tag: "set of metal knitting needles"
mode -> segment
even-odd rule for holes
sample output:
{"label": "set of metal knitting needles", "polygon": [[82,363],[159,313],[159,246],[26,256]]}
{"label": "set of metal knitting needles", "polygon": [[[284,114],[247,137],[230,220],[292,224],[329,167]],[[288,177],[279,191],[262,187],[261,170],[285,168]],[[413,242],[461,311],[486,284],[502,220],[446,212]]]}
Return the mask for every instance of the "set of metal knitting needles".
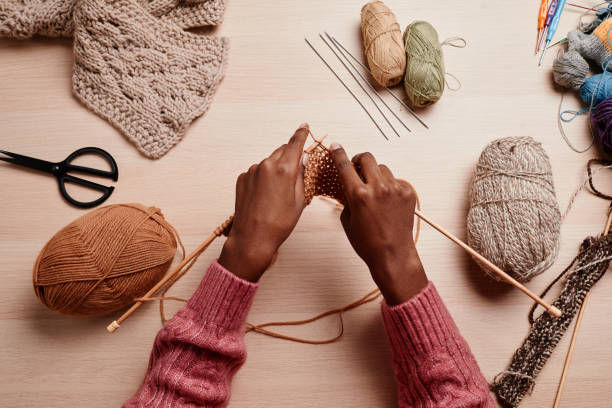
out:
{"label": "set of metal knitting needles", "polygon": [[[418,209],[415,209],[415,215],[435,229],[450,240],[463,249],[483,265],[513,286],[521,291],[543,307],[552,317],[561,317],[561,311],[556,307],[548,303],[480,254],[468,245],[429,218]],[[378,92],[371,84],[357,69],[350,61],[347,55],[356,62],[371,75],[369,69],[363,64],[338,41],[327,33],[325,34],[329,42],[320,34],[319,35],[322,40],[330,49],[367,95],[377,108],[388,124],[395,132],[399,138],[399,134],[372,97],[346,64],[330,44],[330,41],[338,51],[354,70],[376,95],[384,105],[406,129],[410,130],[404,123],[391,109],[384,101]],[[389,140],[385,133],[362,102],[333,69],[309,40],[305,38],[306,43],[316,54],[359,104],[386,139]],[[429,128],[416,113],[409,107],[396,95],[392,91],[385,87],[385,89],[407,109],[427,130]],[[305,151],[309,151],[317,146],[327,150],[329,149],[322,144],[322,139],[318,140],[311,135],[316,143]]]}
{"label": "set of metal knitting needles", "polygon": [[[401,137],[398,131],[384,111],[385,107],[393,116],[408,132],[412,131],[385,101],[378,91],[358,68],[354,63],[358,64],[363,70],[372,75],[371,71],[357,58],[334,37],[325,32],[325,37],[321,34],[318,35],[324,43],[333,53],[350,75],[374,105],[389,127],[398,137]],[[364,104],[322,55],[306,37],[305,39],[307,44],[334,75],[366,113],[370,119],[386,140],[390,140],[381,126]],[[403,99],[386,86],[385,90],[395,99],[413,116],[426,128],[430,129],[418,114],[411,109],[403,100]],[[377,103],[377,99],[382,103],[383,108]]]}

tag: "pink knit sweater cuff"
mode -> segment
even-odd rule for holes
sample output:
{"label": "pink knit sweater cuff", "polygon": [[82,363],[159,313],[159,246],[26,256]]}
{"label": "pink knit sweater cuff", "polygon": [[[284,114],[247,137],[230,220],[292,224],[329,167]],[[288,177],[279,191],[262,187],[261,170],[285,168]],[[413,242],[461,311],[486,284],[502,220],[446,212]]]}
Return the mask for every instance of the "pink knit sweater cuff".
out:
{"label": "pink knit sweater cuff", "polygon": [[429,282],[425,288],[418,294],[404,303],[396,306],[389,306],[383,301],[382,308],[382,315],[393,351],[400,355],[405,355],[407,350],[412,357],[426,356],[433,350],[452,344],[455,337],[460,335],[448,311],[442,301],[433,283]]}
{"label": "pink knit sweater cuff", "polygon": [[223,267],[215,260],[209,267],[200,284],[182,312],[188,313],[190,317],[204,325],[212,325],[229,330],[235,330],[244,325],[254,297],[259,284],[246,281],[238,277]]}

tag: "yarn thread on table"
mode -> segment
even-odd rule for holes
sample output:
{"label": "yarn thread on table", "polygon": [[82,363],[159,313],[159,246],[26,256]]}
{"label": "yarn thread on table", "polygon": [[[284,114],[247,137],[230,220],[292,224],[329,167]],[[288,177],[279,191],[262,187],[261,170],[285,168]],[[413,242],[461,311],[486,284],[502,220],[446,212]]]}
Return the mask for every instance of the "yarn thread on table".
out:
{"label": "yarn thread on table", "polygon": [[401,35],[401,29],[393,12],[381,1],[373,1],[365,4],[361,10],[361,30],[364,47],[364,52],[373,77],[381,86],[390,86],[398,84],[404,76],[406,65],[406,55]]}
{"label": "yarn thread on table", "polygon": [[[518,281],[525,282],[549,268],[558,255],[561,215],[555,194],[550,161],[541,144],[530,137],[508,137],[493,141],[485,147],[478,161],[469,194],[469,210],[467,220],[467,231],[468,245],[505,271]],[[496,275],[491,274],[486,267],[481,268],[496,280]]]}
{"label": "yarn thread on table", "polygon": [[97,316],[109,314],[133,303],[134,299],[143,295],[166,274],[176,253],[178,236],[174,228],[166,221],[158,208],[134,204],[122,204],[102,207],[80,217],[56,233],[42,249],[36,261],[33,272],[33,284],[36,295],[45,306],[52,310],[71,315],[82,316]]}

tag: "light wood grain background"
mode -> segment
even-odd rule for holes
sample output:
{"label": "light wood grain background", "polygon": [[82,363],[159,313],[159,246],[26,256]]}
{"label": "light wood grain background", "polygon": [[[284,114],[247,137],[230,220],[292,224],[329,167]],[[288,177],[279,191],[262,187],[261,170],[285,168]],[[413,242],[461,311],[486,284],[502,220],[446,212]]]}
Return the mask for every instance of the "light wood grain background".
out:
{"label": "light wood grain background", "polygon": [[[562,141],[555,121],[560,92],[553,86],[550,66],[557,50],[550,51],[539,69],[533,53],[538,2],[388,0],[403,27],[417,18],[432,22],[442,38],[461,35],[469,45],[464,49],[445,48],[446,69],[460,79],[463,86],[458,92],[446,92],[440,102],[421,113],[432,129],[427,132],[405,112],[400,113],[414,131],[385,142],[364,113],[302,40],[307,35],[348,81],[352,80],[315,35],[326,29],[361,55],[358,27],[361,2],[323,0],[260,2],[231,0],[222,27],[209,32],[231,38],[230,67],[209,111],[191,126],[185,139],[161,160],[151,161],[140,155],[113,127],[81,106],[71,94],[72,42],[65,40],[0,41],[0,148],[58,161],[77,148],[92,145],[111,151],[120,166],[120,179],[109,203],[139,202],[160,207],[179,232],[188,249],[192,249],[233,211],[235,177],[284,142],[301,122],[308,121],[315,133],[343,143],[350,154],[368,150],[402,177],[413,181],[420,195],[425,213],[464,239],[468,188],[475,163],[483,147],[494,138],[528,134],[541,141],[551,157],[559,203],[563,209],[584,175],[587,158],[599,153],[576,154]],[[48,312],[33,295],[31,268],[40,248],[60,228],[84,212],[61,201],[54,179],[3,165],[0,169],[0,354],[0,407],[117,407],[134,392],[142,379],[154,336],[161,327],[156,304],[143,307],[112,336],[104,328],[114,318],[79,319]],[[378,305],[370,304],[346,315],[346,334],[340,342],[324,346],[294,344],[251,334],[246,337],[249,359],[234,380],[231,407],[395,407],[395,387]],[[264,277],[249,319],[254,322],[302,318],[353,301],[374,287],[365,265],[355,256],[341,229],[337,211],[328,202],[316,201],[305,212],[292,236],[281,249],[279,260]],[[467,255],[426,225],[418,247],[428,275],[435,283],[489,381],[504,368],[528,331],[527,313],[531,303],[522,293],[486,278]],[[595,289],[585,315],[563,400],[562,407],[602,407],[611,404],[606,391],[611,388],[612,280],[606,275]],[[608,203],[583,193],[563,225],[561,253],[554,267],[527,285],[538,293],[576,254],[581,238],[602,231]],[[533,394],[522,407],[551,406],[569,338],[565,337],[539,377]],[[172,295],[189,296],[223,243],[220,239],[202,256],[196,267],[173,288]],[[331,320],[290,332],[322,339],[335,333],[338,322]],[[571,138],[581,146],[590,141],[583,117],[567,128]],[[577,25],[579,11],[567,7],[557,38]],[[571,96],[564,103],[569,107],[579,106]]]}

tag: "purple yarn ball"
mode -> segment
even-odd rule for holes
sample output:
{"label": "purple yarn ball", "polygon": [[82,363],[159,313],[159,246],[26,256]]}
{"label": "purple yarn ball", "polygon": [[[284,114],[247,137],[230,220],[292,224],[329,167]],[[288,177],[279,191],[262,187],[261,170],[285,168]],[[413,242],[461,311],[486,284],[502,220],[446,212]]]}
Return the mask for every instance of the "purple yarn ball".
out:
{"label": "purple yarn ball", "polygon": [[612,154],[612,98],[608,98],[597,105],[595,109],[592,110],[591,115],[591,119],[594,131],[605,152],[611,154]]}

